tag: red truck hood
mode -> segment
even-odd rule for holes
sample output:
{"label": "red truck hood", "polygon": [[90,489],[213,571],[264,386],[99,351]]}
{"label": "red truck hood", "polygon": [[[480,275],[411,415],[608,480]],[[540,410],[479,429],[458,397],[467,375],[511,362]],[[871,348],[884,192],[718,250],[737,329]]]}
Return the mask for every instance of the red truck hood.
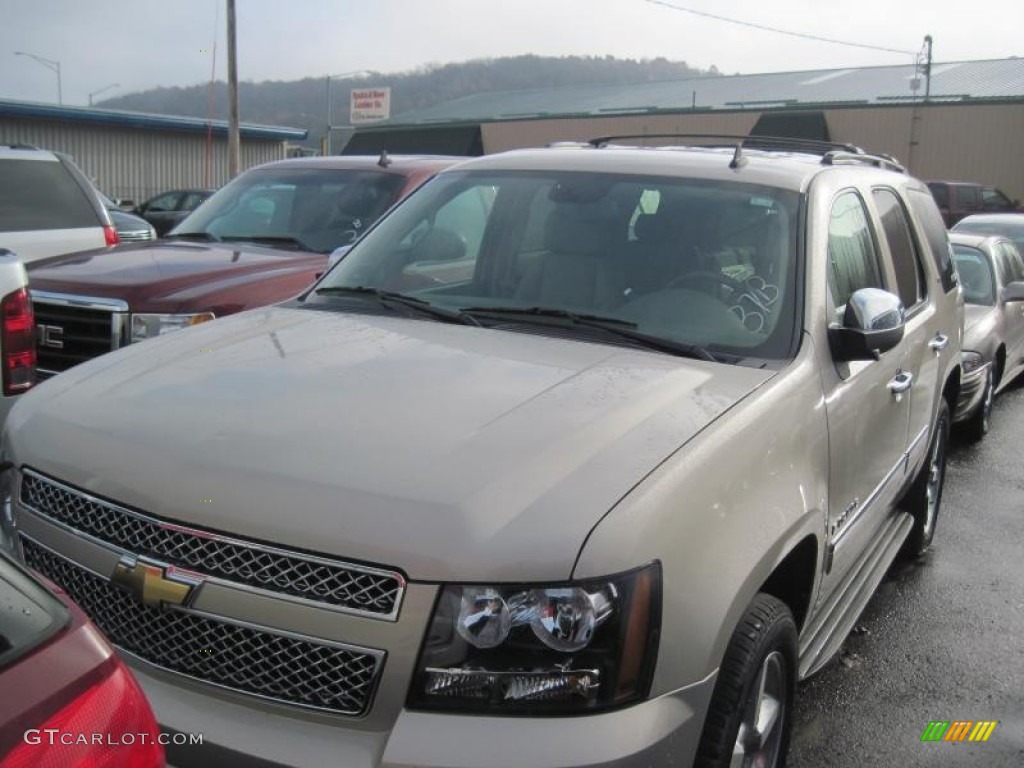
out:
{"label": "red truck hood", "polygon": [[216,310],[218,298],[256,281],[277,286],[278,295],[266,303],[287,299],[309,285],[326,269],[328,257],[323,254],[267,248],[248,243],[206,243],[162,241],[88,251],[41,261],[27,265],[32,290],[123,299],[135,311],[174,311],[209,309]]}

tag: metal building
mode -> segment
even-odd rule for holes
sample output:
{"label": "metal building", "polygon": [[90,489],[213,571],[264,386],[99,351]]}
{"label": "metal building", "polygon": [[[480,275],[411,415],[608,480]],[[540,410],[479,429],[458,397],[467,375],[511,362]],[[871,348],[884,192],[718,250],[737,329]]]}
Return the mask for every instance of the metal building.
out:
{"label": "metal building", "polygon": [[[347,154],[375,153],[384,148],[392,152],[437,152],[451,154],[480,154],[565,140],[585,140],[606,135],[675,133],[760,134],[841,141],[895,156],[916,176],[927,179],[975,181],[999,187],[1012,196],[1024,200],[1024,58],[933,64],[929,78],[912,65],[727,76],[706,76],[682,80],[602,87],[581,87],[478,94],[419,111],[400,114],[386,122],[359,127],[343,152]],[[650,139],[647,144],[672,143]]]}
{"label": "metal building", "polygon": [[[224,121],[209,121],[204,119],[6,100],[0,100],[0,144],[25,144],[69,154],[107,196],[140,202],[165,190],[192,187],[219,187],[228,180],[227,138],[229,125]],[[286,157],[286,142],[306,139],[307,131],[303,129],[243,124],[241,128],[241,169]]]}

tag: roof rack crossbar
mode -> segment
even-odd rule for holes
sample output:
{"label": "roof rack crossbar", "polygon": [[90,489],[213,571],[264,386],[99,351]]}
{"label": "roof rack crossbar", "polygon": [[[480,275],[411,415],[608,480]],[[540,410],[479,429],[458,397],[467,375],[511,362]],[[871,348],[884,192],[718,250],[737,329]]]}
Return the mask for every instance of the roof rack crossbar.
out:
{"label": "roof rack crossbar", "polygon": [[834,151],[826,153],[822,158],[821,164],[828,165],[859,163],[906,174],[906,168],[893,156],[886,154],[853,153],[841,151]]}
{"label": "roof rack crossbar", "polygon": [[823,141],[819,140],[761,135],[752,135],[685,133],[658,133],[656,134],[628,134],[597,137],[588,141],[589,145],[596,148],[602,148],[613,142],[624,140],[680,138],[685,139],[722,140],[717,144],[703,144],[695,146],[731,146],[738,144],[742,147],[787,149],[825,155],[830,152],[839,151],[856,154],[865,154],[863,150],[853,144]]}

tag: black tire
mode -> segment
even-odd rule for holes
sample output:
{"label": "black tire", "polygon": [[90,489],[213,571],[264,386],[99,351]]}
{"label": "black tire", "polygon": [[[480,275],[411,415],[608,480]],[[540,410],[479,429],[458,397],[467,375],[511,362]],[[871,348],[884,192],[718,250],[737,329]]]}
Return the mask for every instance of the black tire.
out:
{"label": "black tire", "polygon": [[[715,685],[693,768],[728,768],[732,763],[735,749],[754,757],[760,753],[764,761],[749,763],[767,768],[784,768],[792,726],[797,668],[797,629],[791,612],[786,604],[772,596],[760,592],[753,600],[730,639]],[[759,719],[762,728],[754,726]]]}
{"label": "black tire", "polygon": [[926,553],[932,543],[939,513],[946,470],[946,460],[949,441],[950,423],[950,409],[944,397],[940,404],[926,461],[902,502],[901,507],[914,516],[914,524],[901,552],[904,557],[917,558]]}
{"label": "black tire", "polygon": [[981,441],[989,432],[995,385],[994,376],[990,368],[986,378],[985,388],[981,403],[973,415],[960,425],[959,433],[968,441],[974,443]]}

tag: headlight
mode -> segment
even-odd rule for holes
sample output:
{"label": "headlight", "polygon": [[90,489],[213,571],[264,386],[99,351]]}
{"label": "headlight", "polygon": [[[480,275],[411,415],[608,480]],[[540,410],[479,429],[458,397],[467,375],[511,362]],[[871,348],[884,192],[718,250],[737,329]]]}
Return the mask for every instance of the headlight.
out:
{"label": "headlight", "polygon": [[4,456],[0,455],[0,549],[17,557],[17,552],[13,505],[14,467],[6,460]]}
{"label": "headlight", "polygon": [[962,374],[969,374],[984,365],[985,361],[982,355],[975,351],[966,350],[962,352]]}
{"label": "headlight", "polygon": [[188,314],[161,314],[141,313],[131,314],[131,342],[135,342],[192,326],[215,319],[214,313],[210,312]]}
{"label": "headlight", "polygon": [[649,690],[660,632],[661,574],[658,563],[612,578],[561,585],[447,585],[441,590],[416,669],[408,701],[411,708],[523,714],[591,711],[624,705],[645,697]]}

